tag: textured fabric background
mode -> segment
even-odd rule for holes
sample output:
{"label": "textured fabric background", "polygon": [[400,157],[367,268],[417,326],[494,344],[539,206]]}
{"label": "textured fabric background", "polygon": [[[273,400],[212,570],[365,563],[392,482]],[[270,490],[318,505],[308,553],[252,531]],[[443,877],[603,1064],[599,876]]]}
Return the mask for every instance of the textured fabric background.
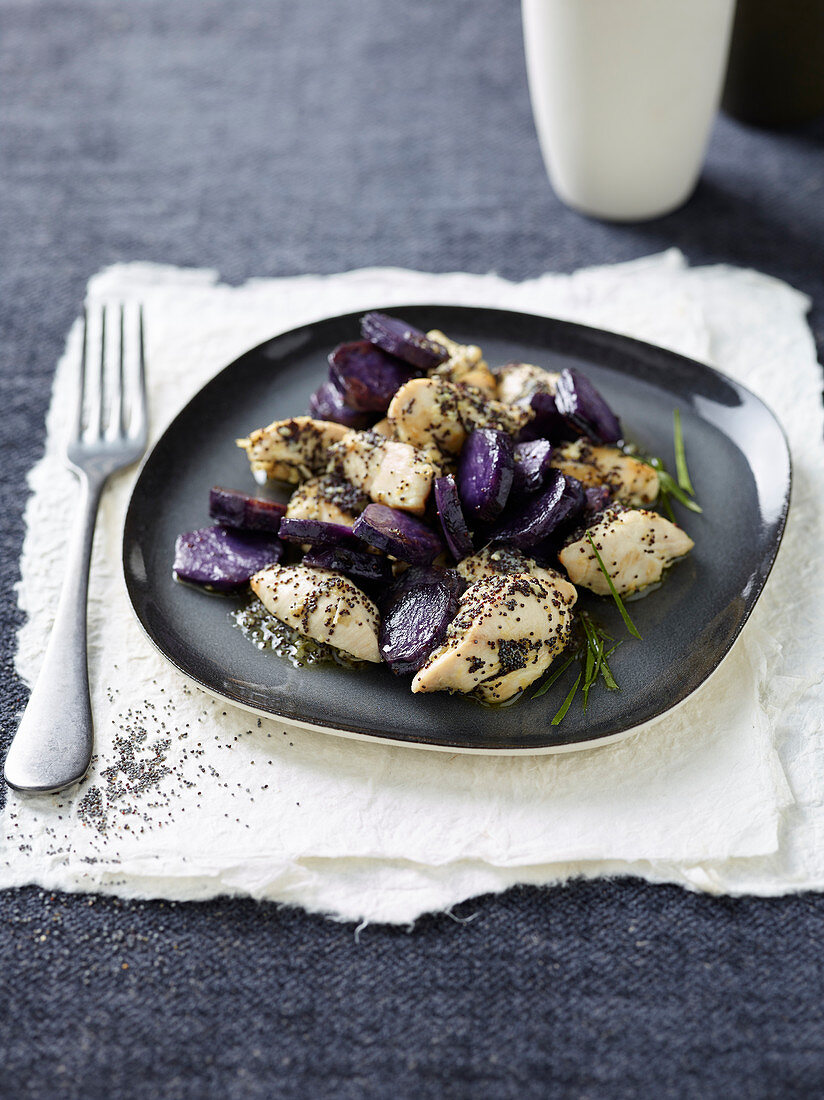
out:
{"label": "textured fabric background", "polygon": [[[88,277],[110,261],[137,259],[216,267],[227,280],[391,263],[431,270],[497,271],[512,278],[639,256],[675,243],[695,262],[728,261],[772,272],[813,296],[819,348],[824,341],[824,123],[778,135],[719,120],[701,186],[685,210],[644,226],[614,226],[588,221],[559,206],[546,183],[528,108],[517,5],[481,0],[402,4],[399,0],[243,1],[0,0],[0,286],[2,481],[0,507],[3,738],[8,740],[25,694],[12,672],[24,474],[39,455],[51,374]],[[412,932],[331,924],[301,913],[236,901],[179,906],[17,891],[0,896],[1,1092],[4,1097],[535,1096],[613,1097],[820,1096],[824,1079],[823,970],[824,898],[716,900],[630,882],[515,891],[463,905],[459,918],[422,919]]]}

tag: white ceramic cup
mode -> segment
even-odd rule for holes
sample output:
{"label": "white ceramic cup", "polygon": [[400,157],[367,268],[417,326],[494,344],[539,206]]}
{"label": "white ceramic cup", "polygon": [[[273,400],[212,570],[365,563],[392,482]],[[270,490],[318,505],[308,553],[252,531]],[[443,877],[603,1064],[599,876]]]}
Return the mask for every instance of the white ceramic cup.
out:
{"label": "white ceramic cup", "polygon": [[521,0],[528,79],[536,127],[546,167],[554,189],[566,204],[584,213],[609,220],[626,221],[651,219],[677,208],[690,196],[698,179],[725,72],[735,0]]}

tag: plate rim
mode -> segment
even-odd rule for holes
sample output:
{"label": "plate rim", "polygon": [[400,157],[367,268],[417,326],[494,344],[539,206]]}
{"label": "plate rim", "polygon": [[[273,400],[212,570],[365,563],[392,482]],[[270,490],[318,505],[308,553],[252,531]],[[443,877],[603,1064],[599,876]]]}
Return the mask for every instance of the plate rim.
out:
{"label": "plate rim", "polygon": [[[783,424],[766,402],[742,383],[715,367],[669,348],[618,332],[545,314],[475,304],[438,302],[376,305],[369,309],[400,313],[413,310],[481,311],[529,321],[544,321],[585,339],[604,337],[620,343],[623,351],[667,356],[715,377],[719,382],[741,392],[763,409],[778,430],[782,441],[787,473],[782,502],[774,521],[778,536],[770,543],[768,554],[758,560],[763,569],[761,583],[755,596],[746,595],[743,612],[735,630],[709,673],[677,701],[650,717],[616,731],[588,739],[551,745],[506,747],[486,746],[470,747],[414,738],[400,739],[334,724],[317,723],[251,705],[235,698],[184,668],[153,636],[139,611],[133,594],[127,557],[127,535],[135,497],[144,471],[159,445],[205,390],[247,357],[259,353],[274,341],[324,324],[358,320],[368,309],[359,309],[340,314],[329,314],[280,331],[242,352],[206,380],[175,414],[143,457],[137,470],[124,517],[121,545],[121,570],[129,604],[140,628],[153,647],[185,680],[211,696],[244,711],[273,720],[281,720],[297,727],[349,739],[412,749],[470,755],[508,756],[552,755],[596,749],[619,742],[634,734],[646,731],[676,711],[711,680],[728,657],[746,625],[768,582],[785,534],[793,487],[792,454]],[[745,454],[749,470],[752,466]],[[726,431],[718,429],[728,439]]]}

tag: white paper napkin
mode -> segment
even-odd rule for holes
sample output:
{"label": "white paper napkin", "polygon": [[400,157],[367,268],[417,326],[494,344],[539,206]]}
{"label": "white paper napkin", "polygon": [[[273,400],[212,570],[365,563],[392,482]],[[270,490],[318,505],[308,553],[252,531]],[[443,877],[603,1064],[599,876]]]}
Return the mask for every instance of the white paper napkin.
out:
{"label": "white paper napkin", "polygon": [[[500,306],[568,318],[625,332],[713,362],[760,394],[777,412],[791,439],[796,477],[790,524],[775,571],[747,628],[720,670],[675,714],[618,745],[570,755],[511,759],[460,756],[352,742],[249,716],[188,687],[143,638],[127,602],[119,565],[122,520],[135,474],[119,475],[105,494],[96,536],[90,603],[90,663],[98,753],[87,781],[69,796],[10,797],[0,825],[0,886],[35,882],[51,888],[185,899],[235,893],[282,901],[350,919],[400,922],[518,882],[550,883],[577,875],[632,874],[713,891],[775,893],[824,883],[821,725],[824,591],[816,565],[822,540],[822,417],[819,376],[803,296],[771,278],[730,268],[690,269],[677,251],[634,262],[512,284],[491,275],[431,275],[392,269],[369,269],[335,276],[256,280],[236,289],[219,284],[214,273],[142,264],[118,265],[91,280],[88,299],[141,300],[146,312],[154,437],[207,379],[243,351],[278,332],[325,315],[412,301]],[[79,352],[79,327],[75,325],[57,371],[44,460],[32,471],[19,597],[28,618],[19,635],[18,671],[29,684],[36,676],[60,586],[65,532],[72,517],[77,491],[57,452]]]}

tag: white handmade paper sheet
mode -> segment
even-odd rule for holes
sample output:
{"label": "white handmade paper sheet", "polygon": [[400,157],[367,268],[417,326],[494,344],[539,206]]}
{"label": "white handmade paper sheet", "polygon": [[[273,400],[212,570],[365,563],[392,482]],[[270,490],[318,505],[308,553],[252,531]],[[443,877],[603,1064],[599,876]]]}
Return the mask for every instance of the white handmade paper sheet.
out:
{"label": "white handmade paper sheet", "polygon": [[[214,273],[140,264],[114,266],[90,281],[89,300],[142,301],[146,315],[153,437],[208,378],[246,349],[279,332],[325,315],[414,301],[485,305],[544,313],[621,331],[714,363],[761,395],[778,414],[791,440],[796,478],[788,532],[768,587],[736,646],[716,674],[674,714],[620,744],[568,755],[516,758],[461,756],[353,742],[253,717],[187,686],[141,634],[127,600],[119,565],[122,522],[135,471],[113,479],[100,512],[92,572],[89,637],[98,754],[86,782],[64,796],[9,797],[0,825],[0,886],[34,882],[53,888],[184,899],[235,893],[292,903],[348,919],[400,922],[518,882],[555,883],[575,875],[632,874],[718,892],[776,893],[824,884],[821,726],[824,601],[816,548],[821,546],[824,469],[819,371],[805,317],[808,301],[786,285],[755,273],[727,268],[689,269],[678,252],[514,285],[492,275],[435,275],[373,268],[335,276],[256,280],[235,289],[219,284]],[[58,367],[44,458],[32,472],[19,596],[27,618],[19,638],[17,668],[27,683],[35,679],[59,591],[65,534],[73,514],[77,487],[58,456],[79,350],[79,326],[74,327]]]}

